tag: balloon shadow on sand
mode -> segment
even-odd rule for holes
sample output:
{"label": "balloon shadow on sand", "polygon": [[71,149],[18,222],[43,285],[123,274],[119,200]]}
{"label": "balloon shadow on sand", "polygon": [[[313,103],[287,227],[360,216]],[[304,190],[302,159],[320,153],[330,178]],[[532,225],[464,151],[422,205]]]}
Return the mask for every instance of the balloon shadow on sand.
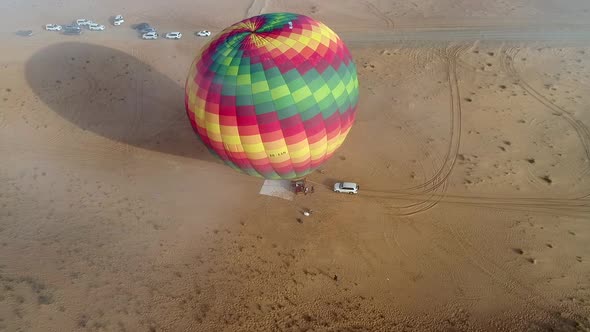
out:
{"label": "balloon shadow on sand", "polygon": [[216,160],[199,140],[191,127],[184,110],[184,81],[176,82],[135,57],[115,49],[97,45],[74,42],[65,42],[47,47],[34,54],[27,62],[25,70],[27,81],[36,95],[56,113],[84,130],[90,131],[107,138],[137,147],[185,157],[211,161]]}

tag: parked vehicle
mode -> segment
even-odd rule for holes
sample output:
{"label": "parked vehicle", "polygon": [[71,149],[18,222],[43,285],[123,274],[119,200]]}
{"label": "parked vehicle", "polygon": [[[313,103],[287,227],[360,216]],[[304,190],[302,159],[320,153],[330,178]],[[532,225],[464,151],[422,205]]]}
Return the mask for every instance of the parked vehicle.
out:
{"label": "parked vehicle", "polygon": [[357,194],[359,189],[360,188],[358,184],[351,182],[342,182],[338,183],[335,183],[333,188],[334,192],[342,193]]}
{"label": "parked vehicle", "polygon": [[203,37],[207,37],[211,35],[211,32],[207,30],[202,30],[197,33],[198,36]]}
{"label": "parked vehicle", "polygon": [[182,33],[180,32],[170,32],[165,35],[165,38],[170,39],[181,39],[182,35]]}
{"label": "parked vehicle", "polygon": [[147,23],[138,23],[140,24],[136,24],[133,28],[136,30],[140,31],[144,29],[152,27]]}
{"label": "parked vehicle", "polygon": [[158,38],[158,34],[155,32],[149,32],[142,35],[143,40],[144,39],[156,39]]}
{"label": "parked vehicle", "polygon": [[148,27],[144,29],[139,30],[141,31],[139,32],[143,34],[152,32],[156,33],[157,32],[155,28],[151,27]]}
{"label": "parked vehicle", "polygon": [[78,19],[76,20],[76,24],[80,26],[87,26],[93,23],[91,20],[89,20],[82,18],[83,19]]}
{"label": "parked vehicle", "polygon": [[29,37],[33,35],[33,31],[31,30],[20,30],[16,32],[16,35],[24,37]]}
{"label": "parked vehicle", "polygon": [[46,30],[51,31],[60,31],[62,30],[62,26],[61,25],[53,24],[47,24],[45,27]]}
{"label": "parked vehicle", "polygon": [[88,29],[91,30],[97,31],[101,31],[105,30],[105,26],[97,23],[90,23],[92,24],[88,25]]}
{"label": "parked vehicle", "polygon": [[63,32],[61,33],[68,35],[79,35],[83,32],[82,31],[81,29],[63,29]]}
{"label": "parked vehicle", "polygon": [[76,25],[67,25],[63,27],[63,34],[74,35],[78,35],[82,33],[82,30],[80,26]]}
{"label": "parked vehicle", "polygon": [[67,25],[63,26],[63,29],[66,30],[81,30],[81,27],[80,26],[75,24],[70,24],[72,25]]}
{"label": "parked vehicle", "polygon": [[114,17],[113,23],[115,26],[119,26],[123,24],[121,23],[124,23],[124,19],[122,15],[118,15]]}

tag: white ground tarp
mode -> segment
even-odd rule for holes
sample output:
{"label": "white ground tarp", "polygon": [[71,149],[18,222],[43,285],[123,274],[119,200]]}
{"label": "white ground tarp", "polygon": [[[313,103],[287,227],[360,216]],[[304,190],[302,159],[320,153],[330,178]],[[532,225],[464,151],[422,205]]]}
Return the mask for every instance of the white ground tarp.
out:
{"label": "white ground tarp", "polygon": [[295,195],[291,186],[291,180],[265,180],[265,181],[259,193],[262,195],[272,196],[288,200],[293,200],[294,196]]}

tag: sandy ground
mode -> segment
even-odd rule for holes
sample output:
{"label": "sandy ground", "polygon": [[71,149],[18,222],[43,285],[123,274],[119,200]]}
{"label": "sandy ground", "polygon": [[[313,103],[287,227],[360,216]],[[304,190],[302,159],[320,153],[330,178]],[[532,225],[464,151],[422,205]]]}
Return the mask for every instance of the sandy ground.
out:
{"label": "sandy ground", "polygon": [[[0,25],[0,214],[0,331],[590,331],[590,136],[590,35],[586,35],[590,6],[587,1],[432,1],[195,1],[3,1]],[[204,41],[190,34],[206,27],[214,32],[246,16],[281,10],[300,12],[324,21],[346,39],[357,62],[362,92],[357,123],[336,156],[308,180],[315,182],[316,193],[287,201],[257,194],[263,181],[238,174],[215,160],[198,141],[184,115],[183,84],[188,66]],[[41,26],[86,16],[102,23],[119,12],[126,16],[126,25],[72,37],[41,31]],[[162,31],[183,30],[184,40],[139,40],[128,24],[149,21]],[[333,181],[344,179],[360,182],[362,193],[354,197],[329,192]],[[18,29],[32,29],[37,33],[29,39],[13,35]],[[300,215],[303,207],[316,211],[310,218]]]}

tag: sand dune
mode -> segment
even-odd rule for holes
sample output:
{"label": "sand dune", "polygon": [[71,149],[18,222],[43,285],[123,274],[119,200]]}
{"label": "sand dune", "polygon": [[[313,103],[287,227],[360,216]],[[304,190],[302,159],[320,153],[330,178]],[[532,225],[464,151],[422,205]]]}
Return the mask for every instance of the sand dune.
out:
{"label": "sand dune", "polygon": [[[589,7],[586,1],[405,1],[200,1],[144,2],[146,1],[7,1],[0,23],[3,49],[0,60],[0,331],[586,331],[590,329],[590,197],[590,90]],[[332,27],[350,46],[358,67],[361,95],[357,121],[344,145],[323,168],[309,177],[317,192],[288,201],[258,194],[263,181],[238,174],[212,157],[196,138],[184,113],[183,90],[187,68],[206,40],[192,35],[203,28],[216,32],[248,15],[282,10],[311,15]],[[42,26],[87,16],[103,23],[119,12],[127,17],[123,26],[73,37],[40,30]],[[142,41],[129,26],[145,20],[163,31],[183,31],[183,40]],[[362,188],[359,196],[339,195],[329,190],[335,181],[345,179],[358,182]],[[14,31],[33,28],[33,37],[16,37]],[[302,209],[314,209],[312,217],[302,216]]]}

